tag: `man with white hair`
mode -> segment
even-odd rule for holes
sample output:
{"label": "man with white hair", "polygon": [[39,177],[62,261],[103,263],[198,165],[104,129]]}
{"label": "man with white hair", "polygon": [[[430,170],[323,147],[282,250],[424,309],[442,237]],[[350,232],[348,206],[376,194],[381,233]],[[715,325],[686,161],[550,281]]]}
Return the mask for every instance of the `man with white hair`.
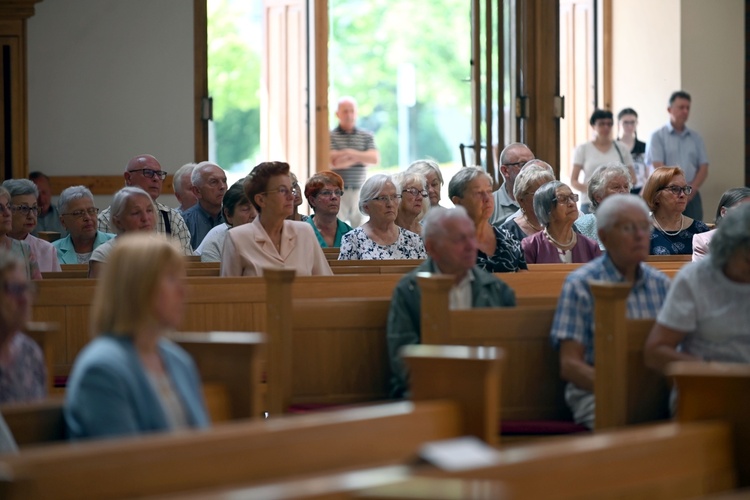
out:
{"label": "man with white hair", "polygon": [[515,142],[506,146],[500,154],[499,158],[501,175],[503,176],[503,183],[498,190],[494,192],[494,210],[490,220],[490,224],[503,223],[507,218],[521,208],[514,196],[514,182],[522,167],[531,160],[535,159],[533,152],[523,143]]}
{"label": "man with white hair", "polygon": [[373,133],[356,127],[357,111],[356,101],[351,97],[343,97],[339,100],[336,115],[340,124],[330,132],[330,151],[329,155],[332,169],[344,179],[344,196],[341,197],[339,218],[354,227],[360,226],[362,216],[358,207],[360,189],[366,179],[366,165],[376,165],[379,161],[379,153],[375,145]]}
{"label": "man with white hair", "polygon": [[192,185],[191,176],[196,164],[194,163],[186,163],[175,172],[173,178],[173,190],[176,198],[180,204],[178,211],[183,213],[197,203],[197,199],[192,190]]}
{"label": "man with white hair", "polygon": [[407,387],[407,376],[399,351],[402,346],[420,343],[421,322],[420,317],[421,295],[417,280],[417,273],[422,272],[453,275],[455,283],[450,293],[450,309],[465,309],[487,307],[515,306],[515,295],[512,289],[492,274],[484,271],[476,265],[478,244],[475,225],[463,207],[458,206],[452,209],[434,207],[425,215],[422,232],[428,259],[400,280],[393,293],[387,324],[387,341],[392,370],[391,397],[403,397]]}
{"label": "man with white hair", "polygon": [[225,222],[222,210],[222,205],[224,194],[227,190],[227,178],[224,170],[212,162],[205,161],[196,165],[191,175],[192,191],[198,201],[195,205],[184,212],[183,216],[191,234],[191,244],[193,249],[197,248],[211,229],[216,226]]}
{"label": "man with white hair", "polygon": [[606,250],[605,254],[591,261],[569,275],[565,282],[559,299],[551,333],[552,344],[560,351],[561,377],[568,382],[564,396],[576,422],[590,428],[594,427],[595,407],[593,390],[595,377],[593,336],[594,322],[593,299],[589,285],[590,280],[626,283],[633,285],[627,300],[627,317],[634,319],[655,318],[665,300],[670,281],[667,276],[644,263],[649,254],[651,227],[649,216],[649,210],[642,198],[629,194],[615,194],[606,198],[595,212],[599,237]]}

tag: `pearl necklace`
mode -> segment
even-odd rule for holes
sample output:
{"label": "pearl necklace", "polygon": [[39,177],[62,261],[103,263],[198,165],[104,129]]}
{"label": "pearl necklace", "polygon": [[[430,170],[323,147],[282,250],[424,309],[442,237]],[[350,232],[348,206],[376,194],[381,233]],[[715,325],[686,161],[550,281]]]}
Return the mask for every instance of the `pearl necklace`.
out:
{"label": "pearl necklace", "polygon": [[576,245],[577,239],[574,231],[571,238],[568,243],[563,243],[559,242],[552,237],[548,231],[545,227],[544,232],[547,239],[557,247],[562,250],[567,250],[571,248]]}
{"label": "pearl necklace", "polygon": [[652,214],[652,218],[658,229],[666,235],[669,236],[675,236],[677,235],[684,230],[684,222],[685,218],[682,214],[681,216],[680,229],[675,232],[669,232],[664,229],[660,224],[658,220],[654,214]]}

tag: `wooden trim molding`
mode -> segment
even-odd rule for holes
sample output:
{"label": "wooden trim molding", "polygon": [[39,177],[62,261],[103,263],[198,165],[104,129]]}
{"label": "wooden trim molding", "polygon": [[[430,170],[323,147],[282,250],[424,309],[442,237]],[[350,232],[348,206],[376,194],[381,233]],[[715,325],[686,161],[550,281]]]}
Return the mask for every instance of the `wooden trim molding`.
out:
{"label": "wooden trim molding", "polygon": [[35,4],[40,2],[43,0],[3,0],[0,3],[0,19],[9,20],[9,19],[18,20],[25,20],[31,17],[35,14]]}
{"label": "wooden trim molding", "polygon": [[[86,187],[91,191],[93,195],[112,195],[125,186],[123,175],[114,175],[112,176],[50,176],[50,182],[51,190],[53,195],[58,195],[66,188],[72,186],[82,185]],[[173,191],[173,175],[168,175],[163,183],[162,192],[170,195]]]}
{"label": "wooden trim molding", "polygon": [[314,151],[311,155],[315,162],[311,171],[319,172],[330,168],[329,150],[330,146],[329,110],[328,93],[329,88],[328,69],[328,51],[329,23],[328,0],[314,0],[312,4],[313,8],[313,24],[311,40],[314,45],[313,49],[314,59],[311,69],[310,81],[314,83],[314,92],[310,94],[309,98],[314,100],[313,132],[314,136]]}
{"label": "wooden trim molding", "polygon": [[209,97],[208,80],[207,11],[207,0],[194,0],[194,6],[194,124],[194,162],[208,160],[209,149],[208,144],[208,121],[203,119],[202,114],[203,98]]}

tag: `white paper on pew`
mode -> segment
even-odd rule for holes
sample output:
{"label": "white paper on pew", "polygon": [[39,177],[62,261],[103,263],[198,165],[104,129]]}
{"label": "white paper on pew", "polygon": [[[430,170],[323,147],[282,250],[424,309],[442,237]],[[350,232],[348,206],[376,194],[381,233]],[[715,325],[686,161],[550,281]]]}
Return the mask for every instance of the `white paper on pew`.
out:
{"label": "white paper on pew", "polygon": [[450,471],[457,471],[494,465],[499,462],[499,452],[477,438],[472,436],[463,437],[426,443],[421,448],[419,454],[420,458],[443,470]]}

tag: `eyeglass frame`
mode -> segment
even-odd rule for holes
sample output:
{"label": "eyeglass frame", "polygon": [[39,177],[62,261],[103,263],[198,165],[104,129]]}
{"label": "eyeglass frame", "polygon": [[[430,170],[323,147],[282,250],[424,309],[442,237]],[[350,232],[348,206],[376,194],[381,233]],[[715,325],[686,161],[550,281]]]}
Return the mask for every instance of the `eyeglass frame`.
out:
{"label": "eyeglass frame", "polygon": [[412,188],[403,189],[401,194],[407,193],[411,194],[411,195],[416,198],[418,194],[421,198],[425,198],[429,196],[429,192],[426,190],[420,190],[416,188],[412,187]]}
{"label": "eyeglass frame", "polygon": [[[130,170],[127,172],[140,172],[145,177],[151,179],[157,176],[163,182],[166,178],[169,172],[162,170],[157,170],[149,168],[139,169]],[[151,172],[149,173],[146,172]]]}
{"label": "eyeglass frame", "polygon": [[96,207],[91,207],[84,210],[78,210],[74,212],[65,213],[59,214],[62,216],[71,216],[77,219],[83,219],[85,215],[95,218],[99,213],[100,209]]}
{"label": "eyeglass frame", "polygon": [[39,210],[39,206],[17,205],[9,204],[10,210],[14,213],[20,212],[23,216],[27,216],[31,213],[34,213],[35,216],[38,216]]}
{"label": "eyeglass frame", "polygon": [[657,189],[657,192],[662,191],[667,191],[671,192],[675,196],[679,196],[683,192],[687,197],[692,193],[693,187],[689,185],[683,186],[678,186],[673,185],[669,186],[665,186]]}
{"label": "eyeglass frame", "polygon": [[335,190],[323,190],[319,191],[316,195],[316,197],[330,198],[331,197],[335,194],[337,197],[341,198],[345,193],[343,190],[339,189]]}
{"label": "eyeglass frame", "polygon": [[12,296],[17,299],[21,298],[23,296],[31,296],[35,294],[37,289],[35,283],[29,281],[25,283],[10,283],[6,282],[2,284],[1,290],[5,293]]}
{"label": "eyeglass frame", "polygon": [[387,195],[370,198],[370,199],[366,201],[376,201],[386,203],[390,201],[395,202],[401,200],[402,196],[401,194],[396,194],[394,195]]}
{"label": "eyeglass frame", "polygon": [[[557,196],[557,195],[551,200],[555,202],[556,203],[561,203],[566,204],[572,201],[577,204],[580,199],[580,197],[577,193],[573,193],[569,195],[563,195]],[[559,198],[563,197],[564,201]]]}
{"label": "eyeglass frame", "polygon": [[[286,186],[280,186],[279,188],[271,190],[265,191],[260,194],[269,194],[278,193],[285,197],[291,194],[292,197],[295,197],[298,191],[294,188],[286,188]],[[285,192],[287,193],[289,194],[285,194]]]}

